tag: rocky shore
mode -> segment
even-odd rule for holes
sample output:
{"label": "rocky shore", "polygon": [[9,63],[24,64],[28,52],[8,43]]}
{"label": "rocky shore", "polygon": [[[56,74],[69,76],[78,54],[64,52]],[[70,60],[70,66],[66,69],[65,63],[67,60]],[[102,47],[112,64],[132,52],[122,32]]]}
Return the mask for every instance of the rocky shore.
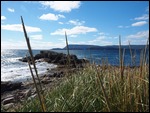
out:
{"label": "rocky shore", "polygon": [[[48,51],[47,50],[43,51],[40,51],[40,54],[38,54],[34,56],[34,60],[40,61],[42,60],[38,60],[41,59],[43,60],[41,61],[45,61],[49,63],[53,63],[59,65],[66,65],[68,64],[68,60],[66,59],[68,59],[68,55],[65,54],[52,51]],[[78,59],[76,55],[69,55],[70,67],[74,68],[79,67],[83,67],[83,63],[87,63],[88,61],[84,59]],[[21,59],[18,59],[23,62],[27,62],[27,58],[25,57]],[[28,58],[31,62],[31,58],[29,57]]]}
{"label": "rocky shore", "polygon": [[[41,51],[40,54],[35,55],[34,58],[36,62],[46,62],[50,63],[57,64],[57,68],[51,69],[47,68],[47,72],[41,75],[40,76],[40,80],[42,84],[43,90],[43,91],[46,90],[46,91],[51,89],[57,86],[64,78],[64,76],[68,76],[68,75],[77,71],[78,70],[83,68],[86,63],[88,63],[88,61],[84,59],[78,59],[77,56],[73,55],[70,55],[70,64],[68,68],[67,61],[68,61],[67,58],[68,58],[66,54],[54,52],[55,51]],[[31,99],[37,96],[35,87],[32,79],[24,82],[16,82],[6,81],[8,82],[1,81],[1,107],[6,111],[17,106],[22,102],[25,100],[30,99]],[[27,58],[23,58],[19,60],[23,62],[27,62]],[[30,56],[29,59],[31,60]],[[1,110],[2,112],[2,109]]]}

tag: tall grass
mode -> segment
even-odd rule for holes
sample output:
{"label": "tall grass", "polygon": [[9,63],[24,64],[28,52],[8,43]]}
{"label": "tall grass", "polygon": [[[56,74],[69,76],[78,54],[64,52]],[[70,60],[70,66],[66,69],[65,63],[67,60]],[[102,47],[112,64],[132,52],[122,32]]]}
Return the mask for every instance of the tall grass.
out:
{"label": "tall grass", "polygon": [[[148,112],[149,110],[149,72],[148,70],[144,71],[142,71],[142,77],[141,75],[141,71],[139,67],[134,68],[126,67],[124,71],[124,83],[120,77],[120,69],[116,67],[110,66],[106,67],[108,68],[103,68],[103,66],[98,66],[100,67],[94,66],[89,65],[82,70],[73,74],[67,78],[58,86],[53,89],[53,90],[46,93],[46,101],[47,111],[56,112],[62,112],[66,111],[75,112],[107,112],[111,111],[115,112]],[[42,111],[39,109],[37,109],[40,104],[38,103],[37,99],[33,99],[32,101],[26,102],[23,107],[18,110],[19,111]],[[146,65],[144,65],[144,68],[146,68]]]}
{"label": "tall grass", "polygon": [[[120,67],[109,66],[107,62],[105,61],[101,61],[103,62],[101,66],[97,66],[94,64],[87,64],[86,67],[81,70],[77,72],[72,74],[71,76],[65,77],[63,82],[52,90],[48,92],[45,93],[46,97],[46,101],[47,111],[52,112],[111,112],[148,112],[149,110],[149,72],[148,67],[149,69],[149,64],[147,65],[142,65],[145,60],[144,54],[146,56],[145,51],[142,54],[140,67],[131,68],[129,67],[123,67],[125,49],[122,53],[121,44],[121,39],[119,36],[119,45]],[[40,105],[36,97],[35,99],[26,101],[21,108],[17,109],[17,111],[31,111],[29,112],[36,111],[40,113],[41,109],[37,109]]]}
{"label": "tall grass", "polygon": [[[124,83],[122,86],[122,80],[118,78],[119,73],[120,70],[110,66],[108,69],[102,70],[102,69],[101,65],[99,68],[99,72],[100,74],[101,75],[97,76],[97,69],[92,66],[88,66],[83,70],[78,72],[67,78],[58,86],[51,91],[47,92],[46,95],[46,101],[47,111],[58,112],[70,111],[75,112],[82,111],[86,112],[95,111],[105,112],[110,111],[116,112],[132,111],[130,112],[137,111],[144,112],[149,111],[149,79],[147,74],[143,75],[142,79],[141,77],[140,79],[139,69],[137,68],[128,68],[125,70]],[[37,109],[39,105],[37,99],[33,99],[32,101],[26,102],[23,107],[18,110],[20,111],[42,111],[39,109]],[[103,88],[100,87],[103,86]],[[123,86],[123,90],[122,89]]]}
{"label": "tall grass", "polygon": [[66,45],[68,55],[67,53],[67,63],[69,64],[67,64],[69,69],[70,65],[70,56],[69,49],[67,36],[66,31],[65,33]]}
{"label": "tall grass", "polygon": [[35,63],[35,62],[32,51],[30,44],[30,41],[27,35],[27,34],[24,24],[22,16],[21,15],[21,20],[23,28],[25,38],[27,43],[28,51],[29,51],[31,60],[34,67],[34,68],[36,75],[37,78],[39,83],[39,89],[37,84],[37,82],[36,84],[35,78],[33,74],[33,72],[30,65],[29,60],[26,56],[28,63],[31,74],[32,78],[33,78],[34,84],[36,88],[36,89],[39,99],[41,106],[43,112],[46,112],[46,107],[45,106],[43,92],[42,87],[38,74],[37,69]]}

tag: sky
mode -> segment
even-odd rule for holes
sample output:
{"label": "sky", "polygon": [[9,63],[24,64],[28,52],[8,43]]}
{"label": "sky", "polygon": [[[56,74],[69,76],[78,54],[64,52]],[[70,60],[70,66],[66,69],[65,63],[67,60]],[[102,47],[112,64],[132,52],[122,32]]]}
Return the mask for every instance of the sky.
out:
{"label": "sky", "polygon": [[86,1],[1,1],[1,49],[27,49],[27,46],[24,35],[20,17],[22,16],[24,21],[25,26],[31,45],[32,49],[43,49],[62,48],[66,46],[65,39],[65,31],[68,38],[68,44],[83,44],[104,46],[109,45],[119,45],[119,34],[121,37],[121,45],[128,45],[130,41],[130,45],[145,45],[147,41],[149,34],[149,2],[147,1]]}

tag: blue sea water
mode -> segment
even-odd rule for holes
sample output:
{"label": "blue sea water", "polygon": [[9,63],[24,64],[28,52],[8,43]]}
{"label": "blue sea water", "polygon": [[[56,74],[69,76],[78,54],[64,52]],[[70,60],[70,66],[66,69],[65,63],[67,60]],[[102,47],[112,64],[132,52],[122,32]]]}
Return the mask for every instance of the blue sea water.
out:
{"label": "blue sea water", "polygon": [[[1,50],[1,81],[23,81],[27,79],[31,79],[31,76],[29,68],[27,63],[18,60],[25,56],[28,52],[28,50],[17,50],[10,49],[12,50]],[[88,59],[91,63],[95,62],[97,64],[102,64],[102,61],[106,60],[108,64],[116,66],[119,66],[119,50],[115,49],[114,50],[110,49],[106,49],[102,50],[69,50],[70,54],[78,55],[77,56],[79,59],[84,58]],[[131,65],[131,57],[130,52],[127,48],[124,53],[124,65],[127,66],[139,66],[140,64],[140,58],[141,50],[133,50],[132,53],[134,57],[133,61],[134,61]],[[53,68],[57,67],[57,65],[51,64],[49,64],[45,62],[38,62],[36,65],[39,74],[45,73],[47,70],[47,68]],[[52,50],[58,52],[67,53],[67,50]],[[40,50],[33,50],[33,55],[40,53]],[[147,62],[149,62],[149,56],[147,56]]]}
{"label": "blue sea water", "polygon": [[[24,57],[25,57],[28,52],[27,50],[14,50],[10,49],[12,50],[1,50],[1,81],[26,81],[27,79],[31,79],[31,76],[29,68],[28,63],[19,61],[19,59],[23,58]],[[37,64],[36,62],[36,67],[38,71],[38,74],[41,74],[46,72],[48,67],[49,69],[57,67],[57,65],[51,64],[49,64],[45,62],[38,62]],[[40,50],[33,50],[33,55],[38,54],[36,53],[40,53]],[[33,72],[35,76],[35,72],[33,70]]]}
{"label": "blue sea water", "polygon": [[[69,54],[73,54],[77,55],[78,58],[84,58],[88,59],[91,63],[102,64],[103,61],[105,60],[109,65],[118,66],[120,65],[119,50],[117,49],[103,49],[101,50],[72,50],[68,51],[71,53]],[[124,65],[127,66],[131,66],[129,67],[135,66],[139,66],[140,64],[140,56],[142,51],[140,50],[132,50],[133,59],[131,61],[131,56],[129,48],[128,50],[127,48],[124,52]],[[53,50],[57,52],[62,52],[67,54],[67,50]],[[149,58],[148,55],[147,58]]]}

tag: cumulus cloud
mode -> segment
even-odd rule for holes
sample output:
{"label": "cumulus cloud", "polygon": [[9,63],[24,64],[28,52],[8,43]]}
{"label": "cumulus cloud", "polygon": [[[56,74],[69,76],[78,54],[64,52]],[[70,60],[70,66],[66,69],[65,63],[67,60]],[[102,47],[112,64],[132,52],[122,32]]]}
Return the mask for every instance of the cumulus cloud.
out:
{"label": "cumulus cloud", "polygon": [[81,2],[79,1],[41,1],[40,3],[45,6],[48,7],[49,7],[56,11],[63,12],[69,12],[73,9],[76,9],[80,7]]}
{"label": "cumulus cloud", "polygon": [[65,16],[60,14],[58,14],[58,17],[63,18],[65,18]]}
{"label": "cumulus cloud", "polygon": [[44,20],[54,20],[55,21],[59,19],[60,18],[65,18],[65,16],[63,15],[59,15],[61,14],[57,15],[51,13],[47,13],[49,14],[43,14],[43,15],[39,17],[39,19]]}
{"label": "cumulus cloud", "polygon": [[142,26],[148,23],[145,21],[141,21],[139,22],[134,23],[130,26],[136,27],[134,26]]}
{"label": "cumulus cloud", "polygon": [[148,20],[149,19],[149,15],[147,14],[145,14],[139,17],[134,18],[134,20]]}
{"label": "cumulus cloud", "polygon": [[[9,24],[5,25],[1,25],[1,29],[13,31],[18,31],[23,32],[23,29],[21,24]],[[25,26],[25,27],[28,33],[29,32],[41,32],[41,29],[37,27]]]}
{"label": "cumulus cloud", "polygon": [[10,12],[14,12],[16,11],[12,8],[8,8],[6,9]]}
{"label": "cumulus cloud", "polygon": [[76,26],[71,29],[64,29],[66,28],[56,30],[55,32],[51,33],[51,35],[64,35],[66,30],[67,34],[68,35],[74,35],[81,34],[85,34],[89,32],[96,32],[97,30],[98,29],[94,28],[83,26]]}
{"label": "cumulus cloud", "polygon": [[78,20],[70,20],[68,23],[78,26],[82,25],[86,22],[84,21],[79,22],[79,20]]}
{"label": "cumulus cloud", "polygon": [[69,22],[74,25],[78,25],[79,26],[84,24],[86,22],[84,21],[74,20],[70,20]]}
{"label": "cumulus cloud", "polygon": [[5,16],[1,16],[1,20],[5,20],[7,18]]}
{"label": "cumulus cloud", "polygon": [[59,24],[63,24],[63,22],[58,22]]}
{"label": "cumulus cloud", "polygon": [[30,37],[33,39],[38,40],[42,40],[43,38],[43,36],[41,35],[31,35]]}
{"label": "cumulus cloud", "polygon": [[127,38],[148,38],[149,34],[149,30],[145,31],[142,31],[138,32],[135,34],[127,36]]}

